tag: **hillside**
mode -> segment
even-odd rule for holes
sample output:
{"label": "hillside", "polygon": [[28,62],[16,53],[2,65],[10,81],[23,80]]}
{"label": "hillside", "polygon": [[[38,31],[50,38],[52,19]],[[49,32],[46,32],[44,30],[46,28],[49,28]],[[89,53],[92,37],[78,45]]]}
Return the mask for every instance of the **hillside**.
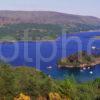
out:
{"label": "hillside", "polygon": [[[49,77],[42,72],[38,71],[34,68],[29,67],[25,67],[19,66],[21,67],[15,67],[8,65],[4,63],[3,63],[1,64],[0,65],[0,100],[100,100],[100,79],[96,79],[96,80],[83,83],[78,82],[73,76],[69,77],[67,77],[63,80],[56,80]],[[27,97],[29,98],[31,99],[27,99]],[[25,96],[23,95],[24,93],[25,95]]]}
{"label": "hillside", "polygon": [[4,24],[19,23],[30,23],[45,24],[63,24],[70,25],[79,23],[86,24],[100,24],[100,19],[95,17],[89,16],[83,16],[68,14],[60,13],[56,12],[44,11],[0,11],[0,24]]}
{"label": "hillside", "polygon": [[[95,17],[87,16],[83,16],[68,14],[60,13],[56,12],[42,11],[0,11],[0,40],[3,41],[13,41],[12,39],[20,41],[19,40],[23,41],[25,40],[53,40],[62,35],[62,29],[63,27],[66,31],[66,33],[71,33],[87,31],[95,31],[100,30],[100,19]],[[25,38],[24,37],[26,33],[27,30],[27,35],[28,35],[27,39]],[[6,37],[5,39],[3,38]],[[30,38],[31,36],[31,39]]]}

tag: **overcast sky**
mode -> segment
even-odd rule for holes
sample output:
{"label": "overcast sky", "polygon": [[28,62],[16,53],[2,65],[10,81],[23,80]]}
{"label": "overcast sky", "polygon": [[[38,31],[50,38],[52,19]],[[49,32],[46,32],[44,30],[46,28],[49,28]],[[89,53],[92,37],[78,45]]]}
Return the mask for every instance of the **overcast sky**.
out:
{"label": "overcast sky", "polygon": [[33,10],[39,11],[37,10],[46,11],[54,11],[68,13],[74,14],[85,15],[95,16],[100,17],[100,0],[0,0],[0,10],[30,10],[35,11]]}

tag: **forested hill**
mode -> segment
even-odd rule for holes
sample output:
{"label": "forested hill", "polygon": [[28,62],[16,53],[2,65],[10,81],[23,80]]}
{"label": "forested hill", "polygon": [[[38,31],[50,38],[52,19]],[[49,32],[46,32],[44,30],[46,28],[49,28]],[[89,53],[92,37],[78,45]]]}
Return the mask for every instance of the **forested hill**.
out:
{"label": "forested hill", "polygon": [[47,11],[0,11],[0,24],[10,24],[15,23],[13,24],[20,23],[29,23],[44,24],[60,24],[73,25],[78,23],[83,24],[100,24],[100,19],[95,17],[89,16],[83,16],[77,15],[67,14],[55,12]]}

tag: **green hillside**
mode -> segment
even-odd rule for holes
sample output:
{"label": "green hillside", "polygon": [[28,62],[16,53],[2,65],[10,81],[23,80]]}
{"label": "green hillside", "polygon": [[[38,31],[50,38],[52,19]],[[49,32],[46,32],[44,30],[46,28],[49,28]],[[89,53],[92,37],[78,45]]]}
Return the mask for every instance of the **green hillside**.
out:
{"label": "green hillside", "polygon": [[[63,25],[46,24],[29,24],[31,23],[27,24],[23,23],[22,24],[18,24],[4,25],[0,27],[0,40],[3,41],[9,41],[18,40],[16,41],[23,40],[21,41],[27,40],[31,40],[29,41],[34,40],[53,40],[62,35]],[[91,25],[87,24],[89,25],[85,24],[77,24],[75,25],[71,26],[73,25],[67,26],[69,25],[64,25],[64,29],[65,29],[67,34],[70,33],[80,32],[85,31],[95,30],[99,30],[100,29],[100,25]]]}
{"label": "green hillside", "polygon": [[[73,77],[67,78],[64,80],[55,80],[51,78],[50,78],[41,72],[36,70],[37,69],[26,67],[19,67],[15,68],[8,65],[2,63],[1,65],[0,63],[0,100],[13,100],[15,96],[16,97],[21,93],[22,93],[29,96],[31,99],[32,100],[99,100],[100,98],[100,79],[96,79],[96,80],[84,83],[82,83],[76,82],[74,78]],[[40,96],[43,99],[39,99]],[[51,98],[53,99],[50,99]],[[59,99],[56,99],[57,98]]]}

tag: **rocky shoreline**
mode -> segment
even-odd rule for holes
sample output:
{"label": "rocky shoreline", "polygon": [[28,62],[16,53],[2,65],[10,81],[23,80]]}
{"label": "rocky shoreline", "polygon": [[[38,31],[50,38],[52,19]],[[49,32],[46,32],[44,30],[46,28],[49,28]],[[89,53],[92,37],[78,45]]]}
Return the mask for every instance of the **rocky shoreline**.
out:
{"label": "rocky shoreline", "polygon": [[[81,57],[83,58],[78,59],[78,58],[77,54],[72,55],[66,58],[61,59],[58,63],[58,68],[76,68],[74,67],[79,68],[86,68],[90,67],[90,68],[95,66],[96,65],[100,64],[100,57],[95,56],[91,55],[88,56],[85,52],[81,52],[85,54]],[[91,57],[92,57],[92,58],[91,59]]]}
{"label": "rocky shoreline", "polygon": [[94,67],[96,65],[100,64],[100,62],[98,63],[95,62],[90,64],[83,63],[85,64],[81,64],[78,66],[66,65],[60,65],[59,63],[58,68],[76,68],[74,67],[79,68],[83,68]]}

